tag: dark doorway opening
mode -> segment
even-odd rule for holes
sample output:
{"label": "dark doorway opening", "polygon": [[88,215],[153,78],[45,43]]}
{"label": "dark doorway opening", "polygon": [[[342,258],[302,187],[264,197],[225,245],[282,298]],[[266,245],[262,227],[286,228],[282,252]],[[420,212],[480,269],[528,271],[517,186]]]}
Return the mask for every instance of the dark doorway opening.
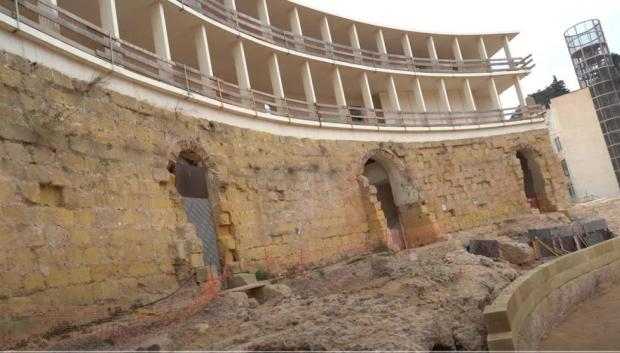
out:
{"label": "dark doorway opening", "polygon": [[553,212],[555,209],[547,196],[545,188],[545,182],[539,166],[535,159],[534,153],[530,150],[521,150],[516,153],[516,157],[519,159],[521,168],[523,173],[523,188],[528,202],[532,208],[538,209],[542,212]]}
{"label": "dark doorway opening", "polygon": [[197,235],[202,240],[203,246],[203,257],[205,265],[215,266],[219,271],[221,267],[214,221],[213,213],[209,196],[208,177],[207,172],[202,161],[197,157],[191,153],[183,152],[178,158],[174,166],[172,171],[175,175],[176,183],[176,188],[182,199],[183,205],[188,221],[195,226]]}
{"label": "dark doorway opening", "polygon": [[392,236],[392,241],[401,249],[407,248],[403,238],[403,229],[400,218],[398,206],[396,205],[389,175],[385,168],[379,163],[372,159],[370,159],[365,163],[363,175],[368,179],[369,183],[377,188],[377,198],[381,205],[381,209],[385,217],[388,229]]}

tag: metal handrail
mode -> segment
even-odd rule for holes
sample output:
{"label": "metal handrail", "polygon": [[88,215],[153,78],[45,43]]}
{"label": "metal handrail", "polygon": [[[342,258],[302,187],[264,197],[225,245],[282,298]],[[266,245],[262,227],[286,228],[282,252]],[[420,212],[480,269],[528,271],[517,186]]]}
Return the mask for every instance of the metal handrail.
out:
{"label": "metal handrail", "polygon": [[[180,63],[164,59],[151,52],[112,35],[103,29],[79,17],[44,0],[14,0],[15,9],[6,9],[0,3],[0,9],[10,14],[21,23],[33,27],[62,41],[112,64],[112,68],[120,67],[171,85],[185,91],[187,95],[198,94],[226,103],[264,113],[295,119],[311,120],[320,123],[339,123],[353,125],[365,125],[397,127],[438,127],[473,126],[503,122],[535,119],[543,116],[542,106],[533,106],[481,111],[445,112],[413,112],[395,111],[312,102],[285,97],[278,97],[272,94],[252,89],[243,89],[237,85],[212,76],[208,76],[196,69]],[[40,17],[55,25],[52,26],[40,24]],[[20,6],[29,11],[19,12]],[[70,33],[71,39],[65,36]]]}
{"label": "metal handrail", "polygon": [[175,0],[183,5],[187,5],[207,17],[241,32],[279,46],[313,55],[319,55],[331,59],[375,67],[409,71],[448,72],[489,72],[530,70],[528,59],[531,55],[525,58],[499,59],[466,59],[462,60],[421,58],[389,53],[385,54],[361,48],[355,48],[344,44],[328,42],[315,38],[303,35],[298,35],[291,32],[262,22],[246,14],[227,8],[216,0]]}

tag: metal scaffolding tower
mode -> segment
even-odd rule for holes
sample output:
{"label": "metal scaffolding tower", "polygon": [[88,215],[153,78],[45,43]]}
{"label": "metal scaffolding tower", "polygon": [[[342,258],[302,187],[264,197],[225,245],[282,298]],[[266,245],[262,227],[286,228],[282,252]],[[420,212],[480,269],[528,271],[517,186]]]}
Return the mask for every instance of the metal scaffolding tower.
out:
{"label": "metal scaffolding tower", "polygon": [[565,38],[581,88],[590,88],[600,124],[607,146],[616,177],[620,185],[620,74],[613,61],[600,21],[596,19],[592,19],[580,23],[568,29],[565,33]]}

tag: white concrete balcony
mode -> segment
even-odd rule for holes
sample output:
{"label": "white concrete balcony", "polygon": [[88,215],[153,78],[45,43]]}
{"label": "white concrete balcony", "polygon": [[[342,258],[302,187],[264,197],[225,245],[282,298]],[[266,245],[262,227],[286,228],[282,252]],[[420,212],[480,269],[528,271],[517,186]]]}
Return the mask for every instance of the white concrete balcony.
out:
{"label": "white concrete balcony", "polygon": [[[497,104],[495,109],[485,106],[480,109],[451,109],[445,81],[439,81],[440,90],[435,103],[444,106],[444,111],[411,110],[401,109],[398,99],[395,79],[390,76],[386,100],[395,103],[389,108],[370,108],[361,104],[346,104],[344,90],[340,86],[340,99],[344,104],[328,104],[319,102],[315,99],[298,99],[250,88],[207,74],[200,70],[164,57],[122,39],[113,33],[53,3],[42,0],[0,0],[0,12],[15,21],[14,32],[19,32],[21,26],[27,26],[57,39],[76,49],[109,63],[113,66],[124,69],[185,91],[187,96],[200,96],[216,100],[224,104],[256,112],[256,116],[265,116],[273,120],[283,119],[305,121],[312,126],[328,126],[341,125],[368,129],[385,129],[396,128],[402,130],[421,128],[444,128],[452,130],[462,127],[474,128],[502,124],[539,120],[544,116],[540,106],[524,106],[505,109]],[[469,96],[464,98],[464,107],[475,107],[470,80],[465,80],[465,93],[469,92]],[[417,91],[411,94],[425,106],[420,84],[417,80]],[[498,101],[495,81],[491,79],[491,95],[489,101]],[[362,81],[365,85],[364,101],[371,100],[366,73]],[[339,73],[332,78],[342,87],[342,81]]]}
{"label": "white concrete balcony", "polygon": [[415,72],[458,73],[477,73],[530,71],[534,66],[532,56],[508,58],[462,59],[458,60],[424,57],[419,57],[374,51],[319,39],[305,35],[296,34],[291,31],[267,24],[251,16],[229,8],[216,0],[169,0],[191,7],[205,16],[238,31],[262,40],[268,43],[280,46],[290,50],[334,60],[371,67]]}

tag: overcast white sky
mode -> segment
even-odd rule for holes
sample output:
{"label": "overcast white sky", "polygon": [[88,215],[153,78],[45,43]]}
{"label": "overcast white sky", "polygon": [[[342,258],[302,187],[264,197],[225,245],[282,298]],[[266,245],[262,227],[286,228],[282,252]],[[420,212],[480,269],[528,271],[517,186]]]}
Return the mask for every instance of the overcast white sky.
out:
{"label": "overcast white sky", "polygon": [[[414,30],[456,33],[519,31],[520,35],[513,40],[511,47],[514,56],[525,56],[532,53],[536,65],[531,75],[523,80],[524,93],[529,94],[549,84],[554,74],[560,79],[565,80],[570,91],[579,88],[564,40],[563,33],[569,27],[581,21],[593,18],[600,19],[611,50],[620,53],[620,0],[519,0],[513,1],[497,0],[305,0],[294,0],[301,4],[346,17],[369,22]],[[502,97],[505,107],[515,106],[514,92],[508,91]]]}

